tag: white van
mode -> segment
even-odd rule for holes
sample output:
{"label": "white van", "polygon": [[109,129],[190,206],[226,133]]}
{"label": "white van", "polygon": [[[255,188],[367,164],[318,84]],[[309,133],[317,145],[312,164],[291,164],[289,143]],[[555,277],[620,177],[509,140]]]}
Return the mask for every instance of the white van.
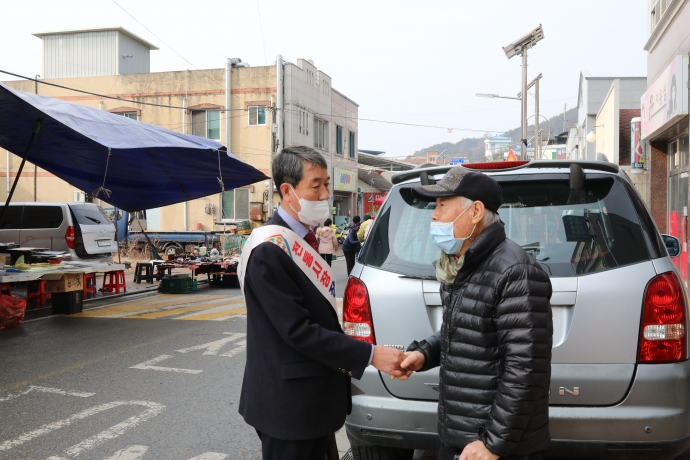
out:
{"label": "white van", "polygon": [[[87,259],[112,263],[112,252],[117,250],[114,225],[100,206],[90,203],[56,203],[19,202],[11,203],[0,223],[0,243],[15,243],[25,247],[43,248],[48,250],[68,252],[71,260]],[[0,214],[5,206],[0,205]]]}

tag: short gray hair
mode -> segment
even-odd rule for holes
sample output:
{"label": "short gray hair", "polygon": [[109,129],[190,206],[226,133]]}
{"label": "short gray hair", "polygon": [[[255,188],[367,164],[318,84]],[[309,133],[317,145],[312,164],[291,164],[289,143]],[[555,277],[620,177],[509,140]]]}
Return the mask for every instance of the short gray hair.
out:
{"label": "short gray hair", "polygon": [[[495,223],[500,221],[500,216],[496,213],[485,208],[485,213],[482,222],[482,228],[486,228],[491,225]],[[466,197],[460,196],[461,201],[464,207],[465,208],[469,207],[474,201]]]}
{"label": "short gray hair", "polygon": [[313,166],[321,167],[327,169],[327,163],[323,155],[314,149],[305,146],[285,147],[281,152],[274,157],[272,165],[272,174],[275,186],[282,200],[283,197],[279,187],[284,183],[288,183],[295,189],[303,177],[304,163],[309,163]]}

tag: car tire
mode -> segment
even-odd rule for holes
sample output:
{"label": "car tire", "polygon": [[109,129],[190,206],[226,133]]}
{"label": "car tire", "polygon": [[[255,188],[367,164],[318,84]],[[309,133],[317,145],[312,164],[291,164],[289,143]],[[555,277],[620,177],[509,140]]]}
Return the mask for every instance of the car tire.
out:
{"label": "car tire", "polygon": [[412,460],[414,454],[414,450],[405,449],[359,443],[348,436],[350,442],[352,454],[354,460]]}

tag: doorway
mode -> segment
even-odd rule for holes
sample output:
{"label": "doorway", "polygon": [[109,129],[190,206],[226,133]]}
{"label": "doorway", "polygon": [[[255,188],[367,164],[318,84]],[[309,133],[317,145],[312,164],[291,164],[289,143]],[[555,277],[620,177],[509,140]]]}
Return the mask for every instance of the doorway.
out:
{"label": "doorway", "polygon": [[669,234],[679,239],[681,248],[681,254],[673,260],[687,286],[688,282],[688,249],[689,225],[688,221],[690,162],[688,147],[688,134],[686,133],[668,144],[668,219]]}

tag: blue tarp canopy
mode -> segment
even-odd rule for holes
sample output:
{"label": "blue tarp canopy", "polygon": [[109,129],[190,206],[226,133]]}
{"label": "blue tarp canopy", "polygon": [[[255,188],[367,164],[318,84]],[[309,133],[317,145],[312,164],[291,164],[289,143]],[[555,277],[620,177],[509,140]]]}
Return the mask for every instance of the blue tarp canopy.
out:
{"label": "blue tarp canopy", "polygon": [[223,145],[212,140],[176,132],[97,109],[77,105],[55,99],[17,91],[0,83],[0,146],[21,157],[27,149],[35,124],[40,120],[40,130],[28,151],[26,159],[87,193],[98,191],[98,198],[124,210],[131,211],[154,208],[207,196],[221,191],[218,179],[222,178],[226,191],[267,179],[263,173],[229,153]]}

